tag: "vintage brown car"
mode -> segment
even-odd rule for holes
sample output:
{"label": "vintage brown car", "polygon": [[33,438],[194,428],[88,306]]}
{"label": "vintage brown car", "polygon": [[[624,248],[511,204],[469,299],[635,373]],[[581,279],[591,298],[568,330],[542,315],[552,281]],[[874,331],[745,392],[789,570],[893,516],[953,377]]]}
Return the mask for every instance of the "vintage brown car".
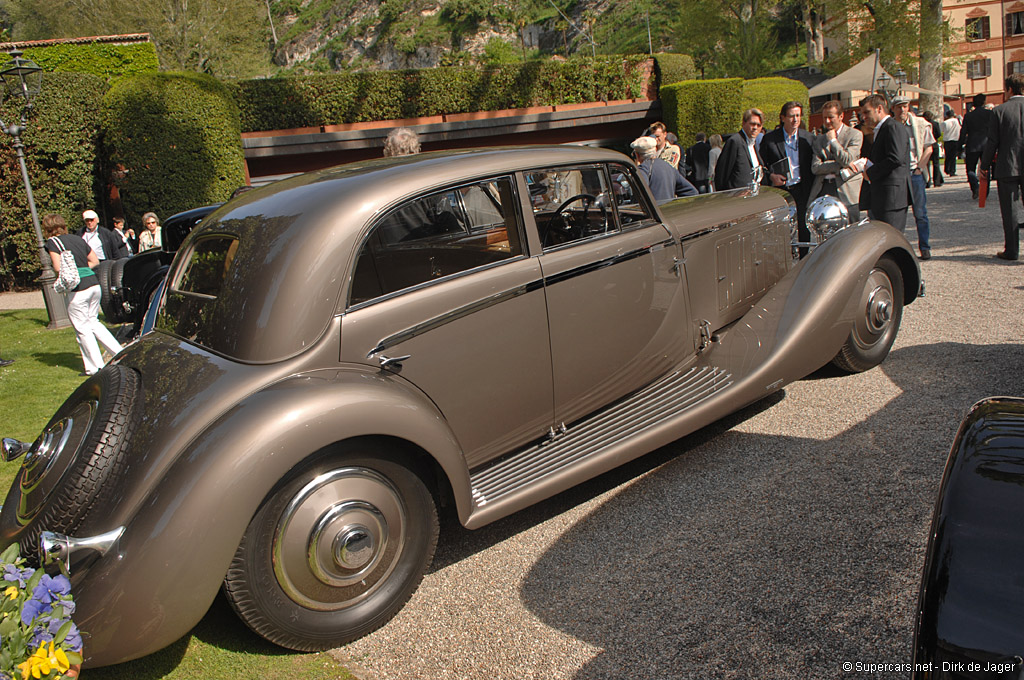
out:
{"label": "vintage brown car", "polygon": [[447,152],[361,162],[285,180],[230,201],[193,230],[172,263],[157,325],[71,394],[33,445],[5,440],[7,458],[27,455],[0,515],[0,546],[14,542],[70,566],[88,663],[97,667],[145,655],[174,642],[200,620],[221,587],[242,619],[256,632],[279,645],[304,651],[338,646],[380,627],[401,608],[416,588],[435,550],[439,507],[450,507],[467,528],[480,527],[653,450],[783,388],[831,361],[850,371],[866,370],[884,360],[896,336],[904,305],[919,295],[921,275],[907,240],[885,223],[847,225],[824,213],[811,220],[822,240],[804,260],[793,259],[793,206],[780,191],[754,188],[654,204],[630,160],[615,152],[574,146]]}

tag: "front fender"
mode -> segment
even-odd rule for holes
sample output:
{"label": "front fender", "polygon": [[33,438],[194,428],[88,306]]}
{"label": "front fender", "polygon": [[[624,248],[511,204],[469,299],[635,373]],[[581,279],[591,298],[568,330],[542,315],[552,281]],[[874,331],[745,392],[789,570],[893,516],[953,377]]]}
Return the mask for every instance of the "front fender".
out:
{"label": "front fender", "polygon": [[[1019,520],[1024,514],[1024,399],[1003,397],[983,400],[972,407],[960,425],[945,466],[934,511],[919,596],[914,639],[914,664],[977,663],[984,668],[987,664],[1014,663],[1014,678],[1021,668],[1014,658],[1024,656],[1024,585],[1020,568],[1024,561],[1024,531]],[[937,676],[915,672],[917,678]]]}
{"label": "front fender", "polygon": [[863,311],[858,308],[859,295],[874,264],[886,254],[895,259],[903,274],[905,304],[916,298],[920,283],[920,274],[909,243],[899,232],[884,223],[869,222],[842,231],[817,247],[761,298],[756,305],[737,322],[722,332],[719,344],[714,350],[715,362],[735,375],[746,376],[762,386],[762,396],[823,366],[834,357],[847,339],[854,320]]}
{"label": "front fender", "polygon": [[243,399],[203,432],[172,465],[139,508],[118,544],[116,554],[109,554],[89,569],[80,586],[78,626],[93,635],[86,646],[89,666],[118,663],[159,650],[187,633],[203,616],[215,596],[246,527],[268,492],[304,458],[342,439],[385,433],[408,441],[435,455],[454,486],[469,487],[468,474],[456,441],[435,407],[423,395],[399,380],[358,369],[322,370],[290,377]]}

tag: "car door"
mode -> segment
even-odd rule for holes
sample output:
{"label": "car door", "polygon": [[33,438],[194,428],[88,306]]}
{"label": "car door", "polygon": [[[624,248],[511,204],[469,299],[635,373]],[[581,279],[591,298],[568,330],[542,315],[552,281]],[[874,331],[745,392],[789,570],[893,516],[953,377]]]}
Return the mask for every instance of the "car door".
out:
{"label": "car door", "polygon": [[[551,366],[546,307],[539,262],[527,256],[519,200],[511,175],[458,186],[412,199],[390,211],[372,227],[360,253],[352,279],[349,303],[342,321],[341,360],[385,371],[392,379],[411,382],[435,403],[460,443],[470,467],[541,438],[550,428],[552,420]],[[382,369],[381,362],[406,357]]]}
{"label": "car door", "polygon": [[689,319],[679,244],[658,220],[634,171],[623,164],[595,165],[538,169],[525,174],[533,208],[534,224],[543,247],[541,261],[550,331],[556,429],[572,423],[636,391],[694,356],[694,334]]}

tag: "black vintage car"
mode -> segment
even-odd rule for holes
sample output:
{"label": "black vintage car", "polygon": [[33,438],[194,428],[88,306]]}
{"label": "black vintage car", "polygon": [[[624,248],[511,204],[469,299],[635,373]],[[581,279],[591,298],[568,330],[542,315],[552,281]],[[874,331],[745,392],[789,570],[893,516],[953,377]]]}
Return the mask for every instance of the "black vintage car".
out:
{"label": "black vintage car", "polygon": [[222,204],[218,203],[174,214],[162,224],[162,248],[150,250],[128,258],[102,261],[96,269],[102,291],[101,306],[106,320],[111,323],[132,324],[130,337],[137,335],[142,325],[146,311],[165,276],[176,252],[185,238],[199,222]]}
{"label": "black vintage car", "polygon": [[1021,520],[1024,515],[1024,398],[989,398],[974,405],[964,419],[955,438],[944,471],[934,513],[921,586],[915,632],[913,676],[914,680],[1024,678],[1024,531]]}

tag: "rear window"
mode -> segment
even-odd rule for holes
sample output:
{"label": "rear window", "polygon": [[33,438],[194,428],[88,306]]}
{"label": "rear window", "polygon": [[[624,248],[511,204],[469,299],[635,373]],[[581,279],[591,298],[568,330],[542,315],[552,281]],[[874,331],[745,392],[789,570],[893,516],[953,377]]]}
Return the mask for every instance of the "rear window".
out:
{"label": "rear window", "polygon": [[177,291],[215,298],[219,293],[234,260],[238,245],[237,239],[232,237],[213,237],[197,242],[188,261],[173,287]]}

